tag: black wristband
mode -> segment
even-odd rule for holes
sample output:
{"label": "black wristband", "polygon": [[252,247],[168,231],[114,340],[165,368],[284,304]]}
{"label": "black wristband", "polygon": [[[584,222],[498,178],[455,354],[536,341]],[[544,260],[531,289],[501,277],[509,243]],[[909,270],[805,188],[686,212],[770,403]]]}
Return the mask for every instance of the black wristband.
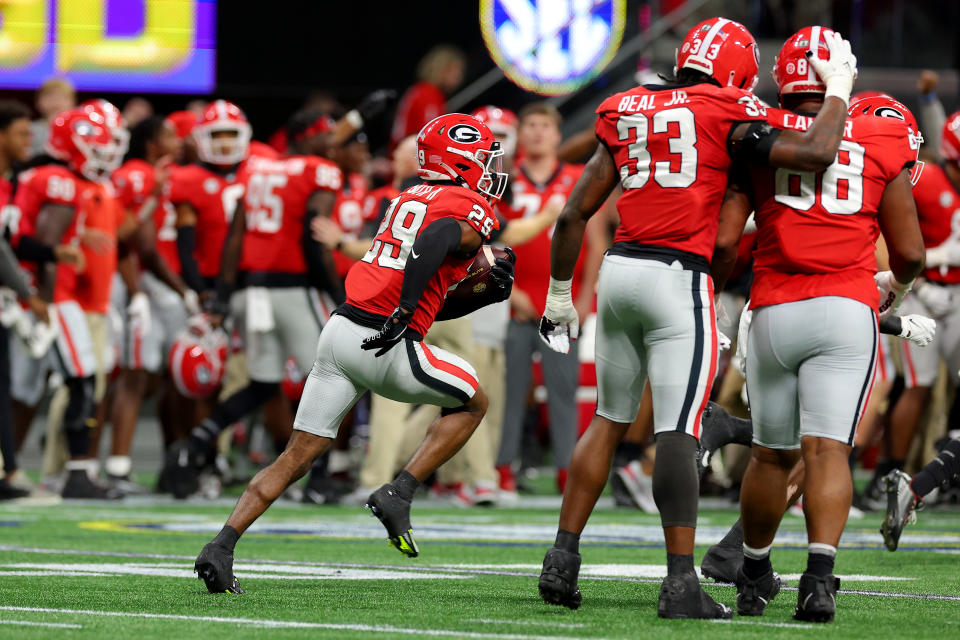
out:
{"label": "black wristband", "polygon": [[902,319],[898,316],[892,315],[884,318],[879,321],[879,331],[884,334],[898,336],[902,333]]}

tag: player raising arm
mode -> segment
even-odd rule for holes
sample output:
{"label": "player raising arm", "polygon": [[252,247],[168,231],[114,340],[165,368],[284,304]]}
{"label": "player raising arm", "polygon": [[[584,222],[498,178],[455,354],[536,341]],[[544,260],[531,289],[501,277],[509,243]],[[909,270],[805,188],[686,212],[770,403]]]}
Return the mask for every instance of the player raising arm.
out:
{"label": "player raising arm", "polygon": [[639,87],[611,97],[599,106],[596,133],[601,142],[573,191],[558,222],[552,243],[550,286],[540,331],[553,349],[565,352],[577,334],[577,315],[571,296],[571,279],[586,225],[620,180],[623,191],[617,202],[621,220],[612,249],[605,256],[599,282],[596,351],[598,402],[596,416],[574,450],[555,546],[546,553],[538,589],[546,602],[577,608],[582,600],[577,585],[579,536],[609,476],[614,449],[637,414],[644,386],[648,378],[652,387],[657,449],[653,488],[665,535],[669,569],[657,603],[660,617],[711,618],[731,616],[730,608],[716,603],[702,590],[692,564],[699,488],[696,459],[701,417],[715,377],[718,346],[710,266],[718,225],[718,214],[733,157],[754,164],[817,171],[832,163],[841,141],[856,62],[848,43],[831,31],[829,60],[810,53],[803,61],[828,84],[824,108],[805,131],[780,131],[767,124],[765,107],[748,91],[756,84],[758,67],[755,39],[741,24],[717,17],[691,28],[678,52],[676,78],[668,84]]}
{"label": "player raising arm", "polygon": [[232,572],[233,548],[239,537],[291,483],[306,473],[315,457],[328,449],[344,416],[367,389],[396,401],[444,407],[413,457],[392,483],[383,485],[369,496],[367,505],[386,527],[390,542],[407,556],[418,556],[409,518],[412,497],[419,484],[455,453],[471,435],[486,411],[487,399],[469,362],[421,341],[434,320],[459,317],[483,305],[506,300],[512,287],[512,262],[500,257],[491,267],[489,285],[482,295],[445,299],[448,292],[465,278],[476,253],[498,224],[489,204],[502,195],[507,176],[496,169],[502,152],[489,129],[476,119],[462,114],[448,114],[429,122],[418,136],[419,175],[428,183],[409,188],[393,201],[367,254],[351,268],[346,281],[347,299],[323,330],[294,424],[294,432],[284,453],[251,481],[220,534],[203,549],[194,566],[210,592],[242,592]]}

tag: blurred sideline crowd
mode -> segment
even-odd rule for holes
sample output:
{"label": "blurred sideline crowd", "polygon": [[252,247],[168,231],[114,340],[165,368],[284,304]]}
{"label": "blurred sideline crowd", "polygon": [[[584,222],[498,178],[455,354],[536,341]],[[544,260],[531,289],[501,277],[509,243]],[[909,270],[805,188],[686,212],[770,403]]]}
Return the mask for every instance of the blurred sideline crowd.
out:
{"label": "blurred sideline crowd", "polygon": [[[154,492],[212,497],[249,476],[284,448],[321,328],[343,297],[343,280],[354,261],[364,259],[393,198],[418,182],[415,136],[424,124],[447,111],[446,99],[463,81],[466,60],[455,47],[440,45],[427,54],[418,67],[419,81],[400,96],[378,90],[351,107],[327,95],[314,97],[264,142],[256,141],[241,106],[221,100],[189,102],[183,110],[160,116],[143,97],[118,107],[98,98],[79,103],[69,82],[51,79],[36,93],[35,114],[25,104],[0,100],[1,252],[17,270],[0,269],[0,444],[3,465],[0,500],[36,495],[105,499]],[[496,210],[505,231],[499,240],[518,254],[512,298],[459,319],[436,323],[425,340],[473,362],[490,401],[486,417],[463,449],[437,472],[430,493],[464,507],[509,504],[521,493],[564,488],[570,453],[596,407],[592,325],[599,265],[617,227],[616,193],[587,227],[587,243],[574,276],[574,296],[584,334],[567,355],[545,348],[536,331],[547,293],[552,227],[597,142],[591,130],[562,139],[560,113],[546,102],[531,102],[513,112],[504,105],[481,106],[471,112],[489,126],[505,149],[511,181]],[[960,363],[955,268],[946,249],[927,258],[928,279],[911,293],[911,311],[937,318],[940,342],[923,349],[896,338],[881,342],[881,365],[850,462],[875,470],[874,478],[854,503],[860,510],[886,507],[879,480],[893,468],[915,469],[931,458],[935,442],[960,424],[960,401],[953,401]],[[364,398],[344,419],[333,450],[315,462],[307,481],[286,491],[289,499],[313,503],[363,502],[375,488],[390,481],[439,413],[439,407],[406,405],[373,395]],[[611,484],[617,505],[656,512],[652,491],[652,410],[648,388],[640,414],[617,451]],[[960,114],[947,118],[936,93],[937,75],[926,71],[918,78],[925,161],[958,163]],[[155,412],[162,431],[164,463],[154,486],[142,486],[134,475],[158,471],[132,468],[131,448],[144,406]],[[753,234],[745,232],[735,273],[721,297],[720,331],[734,337],[749,288]],[[702,491],[736,498],[749,447],[732,444],[710,459]],[[721,355],[714,400],[733,415],[749,416],[735,349]],[[277,162],[288,172],[315,172],[310,193],[293,193],[257,169]],[[40,481],[31,480],[17,463],[22,447],[43,447]],[[373,155],[364,129],[392,118],[389,146]],[[46,421],[34,420],[45,405]],[[960,197],[955,189],[938,197]]]}

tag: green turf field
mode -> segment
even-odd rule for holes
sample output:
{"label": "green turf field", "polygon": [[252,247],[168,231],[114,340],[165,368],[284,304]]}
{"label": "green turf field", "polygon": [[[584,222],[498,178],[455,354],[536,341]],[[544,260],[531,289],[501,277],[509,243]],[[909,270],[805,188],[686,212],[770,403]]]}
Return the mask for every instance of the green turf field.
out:
{"label": "green turf field", "polygon": [[[936,510],[921,513],[919,525],[909,528],[896,554],[881,549],[878,514],[848,524],[836,570],[843,579],[836,623],[823,627],[791,621],[796,591],[782,591],[762,618],[719,622],[658,620],[655,610],[664,552],[657,517],[608,507],[598,510],[587,529],[583,546],[582,609],[571,611],[542,604],[535,589],[539,563],[555,532],[558,498],[542,498],[520,509],[462,510],[422,500],[414,504],[413,521],[422,555],[409,560],[387,545],[378,522],[358,507],[314,507],[279,503],[238,543],[236,571],[246,595],[210,595],[192,573],[193,559],[226,518],[233,501],[175,503],[164,499],[128,500],[127,504],[9,505],[0,507],[0,637],[41,638],[299,638],[461,637],[466,638],[678,638],[710,633],[710,638],[742,637],[933,638],[960,636],[960,511]],[[788,515],[773,553],[774,566],[794,586],[805,559],[802,519]],[[735,510],[710,508],[701,511],[699,539],[705,544],[717,540],[736,517]],[[731,605],[736,594],[730,586],[708,586],[711,595]],[[700,546],[695,557],[698,564],[707,546]]]}

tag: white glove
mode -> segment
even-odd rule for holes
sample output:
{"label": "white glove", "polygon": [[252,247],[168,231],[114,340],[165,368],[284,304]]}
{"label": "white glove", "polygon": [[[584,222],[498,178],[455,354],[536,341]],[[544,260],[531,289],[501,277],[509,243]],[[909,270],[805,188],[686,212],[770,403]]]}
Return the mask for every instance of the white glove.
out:
{"label": "white glove", "polygon": [[[20,322],[16,328],[17,333],[25,342],[33,358],[39,360],[48,352],[59,334],[59,324],[57,310],[55,305],[48,305],[48,314],[50,323],[36,322],[28,323]],[[22,320],[26,320],[25,314]]]}
{"label": "white glove", "polygon": [[719,352],[723,352],[728,350],[732,344],[731,340],[728,336],[718,329],[717,328],[718,350]]}
{"label": "white glove", "polygon": [[893,314],[898,309],[906,295],[910,290],[913,284],[913,280],[906,284],[898,282],[891,271],[882,271],[875,274],[875,281],[880,294],[879,315],[881,319]]}
{"label": "white glove", "polygon": [[950,289],[925,282],[914,287],[913,293],[929,312],[933,318],[941,318],[955,308],[955,301]]}
{"label": "white glove", "polygon": [[960,242],[948,240],[948,241],[936,247],[930,248],[926,250],[926,258],[925,263],[928,268],[940,267],[943,272],[950,266],[960,266]]}
{"label": "white glove", "polygon": [[[824,39],[830,54],[829,60],[824,60],[818,57],[817,52],[812,48],[807,53],[809,63],[826,86],[825,97],[838,97],[848,105],[854,80],[857,76],[857,61],[856,56],[852,54],[850,43],[837,32],[824,34]],[[811,43],[812,47],[817,43]]]}
{"label": "white glove", "polygon": [[128,318],[132,327],[135,327],[143,334],[149,333],[151,326],[151,313],[149,297],[143,292],[137,292],[132,297],[126,310]]}
{"label": "white glove", "polygon": [[551,277],[549,283],[544,312],[540,322],[539,332],[541,338],[552,350],[562,353],[569,353],[570,347],[570,341],[577,339],[579,330],[579,317],[572,300],[572,280],[559,281]]}
{"label": "white glove", "polygon": [[193,316],[201,313],[202,309],[200,305],[200,301],[199,296],[196,291],[189,289],[185,291],[183,297],[184,305],[187,311],[188,315]]}
{"label": "white glove", "polygon": [[931,318],[917,314],[913,314],[900,317],[902,329],[899,336],[919,346],[924,347],[930,344],[935,336],[936,330],[936,322]]}
{"label": "white glove", "polygon": [[752,316],[753,312],[750,308],[750,301],[748,300],[745,305],[740,317],[737,337],[738,343],[735,355],[738,369],[743,377],[746,378],[746,361],[747,353],[749,328],[752,321]]}

